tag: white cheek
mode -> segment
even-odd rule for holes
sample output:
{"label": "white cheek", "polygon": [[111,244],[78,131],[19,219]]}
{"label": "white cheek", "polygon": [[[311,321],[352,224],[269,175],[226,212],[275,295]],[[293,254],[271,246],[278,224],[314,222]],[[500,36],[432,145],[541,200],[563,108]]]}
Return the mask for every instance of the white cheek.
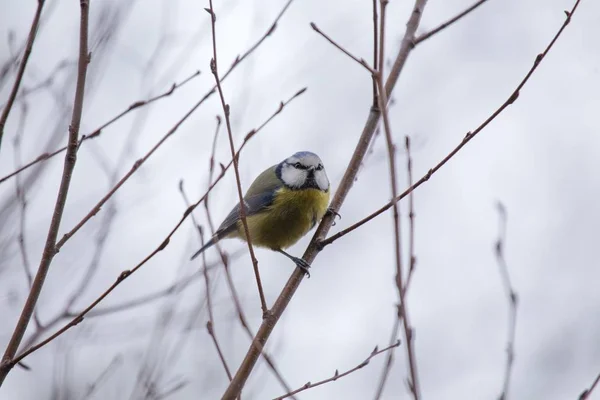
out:
{"label": "white cheek", "polygon": [[315,177],[316,179],[317,184],[321,190],[327,190],[329,186],[329,183],[328,178],[324,170],[320,171],[318,171]]}
{"label": "white cheek", "polygon": [[282,180],[289,186],[294,187],[300,187],[304,184],[305,180],[305,173],[294,168],[284,167],[281,173]]}

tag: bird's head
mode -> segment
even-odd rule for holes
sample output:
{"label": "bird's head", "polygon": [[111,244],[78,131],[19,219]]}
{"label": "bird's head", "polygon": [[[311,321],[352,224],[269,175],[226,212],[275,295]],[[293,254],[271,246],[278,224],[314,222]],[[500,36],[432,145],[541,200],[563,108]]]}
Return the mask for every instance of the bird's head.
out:
{"label": "bird's head", "polygon": [[277,168],[277,176],[283,183],[287,187],[293,190],[307,189],[311,188],[326,191],[329,189],[329,181],[322,162],[320,158],[314,153],[306,151],[302,151],[294,154],[280,163]]}

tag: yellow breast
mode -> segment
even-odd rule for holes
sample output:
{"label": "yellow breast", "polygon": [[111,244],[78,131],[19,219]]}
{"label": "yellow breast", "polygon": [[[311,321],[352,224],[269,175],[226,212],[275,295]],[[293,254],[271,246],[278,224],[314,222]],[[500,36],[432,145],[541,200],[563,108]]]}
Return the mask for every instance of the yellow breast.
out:
{"label": "yellow breast", "polygon": [[[293,190],[282,188],[277,191],[272,205],[265,211],[247,218],[249,231],[254,245],[276,249],[284,249],[293,245],[319,222],[326,212],[329,201],[329,191],[325,192],[315,189]],[[238,233],[241,238],[245,238],[243,227],[240,220],[238,224]]]}

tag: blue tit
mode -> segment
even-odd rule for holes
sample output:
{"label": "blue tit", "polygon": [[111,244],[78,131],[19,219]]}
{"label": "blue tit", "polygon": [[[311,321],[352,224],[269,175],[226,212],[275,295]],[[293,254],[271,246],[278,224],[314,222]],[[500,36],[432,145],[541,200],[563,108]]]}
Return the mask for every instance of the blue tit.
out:
{"label": "blue tit", "polygon": [[[327,212],[330,195],[330,184],[321,159],[313,152],[303,151],[294,154],[280,163],[265,170],[256,178],[247,191],[244,197],[247,224],[252,244],[261,247],[265,247],[283,254],[307,272],[309,266],[303,259],[292,256],[283,250],[294,244],[317,224]],[[237,204],[228,215],[210,240],[191,257],[193,259],[222,239],[235,238],[246,240],[245,232],[240,216],[239,204]]]}

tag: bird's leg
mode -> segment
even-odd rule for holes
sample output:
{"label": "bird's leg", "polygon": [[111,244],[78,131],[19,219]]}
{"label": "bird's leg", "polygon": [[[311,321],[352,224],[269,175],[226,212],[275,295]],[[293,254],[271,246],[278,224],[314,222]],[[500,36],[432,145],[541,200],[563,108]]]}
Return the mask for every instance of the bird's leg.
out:
{"label": "bird's leg", "polygon": [[335,218],[335,217],[339,217],[341,220],[341,215],[336,211],[333,208],[329,207],[328,206],[326,213],[327,214],[332,214],[334,216],[334,220],[332,225],[334,226],[336,225]]}
{"label": "bird's leg", "polygon": [[295,264],[305,272],[308,278],[310,278],[310,271],[309,273],[310,266],[306,261],[301,258],[295,257],[289,254],[283,250],[281,249],[273,249],[276,251],[284,255],[294,262]]}

